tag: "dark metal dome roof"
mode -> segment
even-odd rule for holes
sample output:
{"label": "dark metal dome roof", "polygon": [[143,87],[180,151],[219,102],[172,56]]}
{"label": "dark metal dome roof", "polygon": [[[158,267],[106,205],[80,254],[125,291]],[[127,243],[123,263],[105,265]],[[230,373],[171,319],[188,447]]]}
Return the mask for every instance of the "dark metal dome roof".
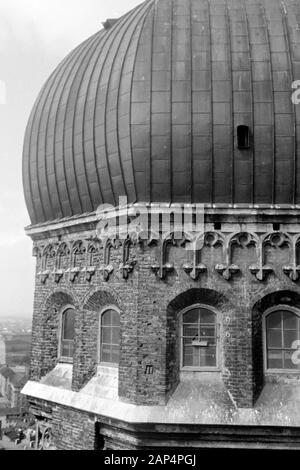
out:
{"label": "dark metal dome roof", "polygon": [[[291,101],[292,81],[300,78],[300,0],[148,0],[107,28],[96,34],[73,51],[55,70],[40,93],[29,120],[24,144],[23,173],[26,201],[33,224],[95,210],[102,203],[118,204],[118,196],[127,195],[129,202],[200,202],[233,204],[292,204],[300,202],[299,113]],[[239,149],[236,130],[239,125],[248,125],[250,132],[250,148]]]}

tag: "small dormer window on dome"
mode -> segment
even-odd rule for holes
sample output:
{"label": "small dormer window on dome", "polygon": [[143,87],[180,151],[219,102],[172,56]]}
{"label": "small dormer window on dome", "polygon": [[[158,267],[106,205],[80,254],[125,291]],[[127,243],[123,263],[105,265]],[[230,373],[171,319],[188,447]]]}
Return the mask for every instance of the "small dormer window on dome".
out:
{"label": "small dormer window on dome", "polygon": [[237,128],[237,132],[238,148],[241,149],[248,149],[250,146],[250,130],[248,126],[244,125],[239,125]]}

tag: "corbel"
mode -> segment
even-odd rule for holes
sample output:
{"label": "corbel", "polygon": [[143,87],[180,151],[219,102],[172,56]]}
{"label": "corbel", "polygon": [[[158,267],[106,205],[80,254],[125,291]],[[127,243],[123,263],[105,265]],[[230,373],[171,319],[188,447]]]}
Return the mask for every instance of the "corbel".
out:
{"label": "corbel", "polygon": [[[205,236],[201,237],[195,241],[192,242],[193,259],[191,263],[187,263],[183,265],[183,268],[186,273],[187,274],[195,281],[199,278],[200,274],[201,274],[207,271],[207,267],[202,263],[201,262],[201,253],[203,246],[205,242]],[[191,240],[186,239],[187,243]]]}
{"label": "corbel", "polygon": [[102,266],[100,268],[101,273],[102,271],[102,276],[104,281],[108,282],[110,277],[114,270],[114,268],[111,264],[110,262],[111,254],[111,250],[115,245],[115,240],[114,242],[110,239],[108,237],[104,243],[104,262]]}
{"label": "corbel", "polygon": [[233,235],[230,235],[224,239],[222,244],[223,258],[224,262],[215,266],[215,270],[220,274],[222,275],[224,279],[228,281],[231,279],[232,275],[237,273],[240,270],[238,266],[232,263],[232,245],[236,238],[231,236]]}
{"label": "corbel", "polygon": [[131,261],[129,260],[130,254],[130,247],[132,244],[130,237],[128,237],[122,241],[122,262],[119,268],[120,271],[124,279],[128,279],[129,275],[133,270],[136,263],[135,261]]}
{"label": "corbel", "polygon": [[257,259],[257,265],[253,265],[249,267],[250,272],[255,276],[257,280],[262,281],[266,278],[266,276],[272,272],[273,272],[273,268],[269,265],[265,264],[265,254],[264,250],[266,239],[265,233],[264,235],[259,236],[258,240],[257,241],[256,251]]}
{"label": "corbel", "polygon": [[167,252],[168,245],[176,246],[178,244],[177,243],[174,238],[174,234],[172,234],[159,241],[160,246],[159,247],[159,262],[152,265],[151,268],[155,275],[161,279],[165,279],[168,273],[172,272],[174,269],[174,265],[168,261],[168,257]]}

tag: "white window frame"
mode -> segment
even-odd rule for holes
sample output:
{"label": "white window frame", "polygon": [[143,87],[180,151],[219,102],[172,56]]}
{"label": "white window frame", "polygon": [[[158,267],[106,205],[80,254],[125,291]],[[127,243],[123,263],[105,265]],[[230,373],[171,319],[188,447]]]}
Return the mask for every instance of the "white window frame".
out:
{"label": "white window frame", "polygon": [[[75,312],[74,313],[76,317],[76,310],[74,306],[70,304],[68,305],[63,307],[60,312],[59,329],[58,334],[59,332],[58,345],[58,356],[59,362],[66,363],[73,363],[73,358],[69,357],[66,357],[62,355],[63,337],[62,339],[63,329],[63,320],[64,314],[67,310],[71,309]],[[75,330],[74,332],[74,345],[75,343]]]}
{"label": "white window frame", "polygon": [[[221,327],[220,318],[220,314],[215,308],[205,304],[196,303],[187,307],[179,312],[179,332],[180,362],[180,370],[183,372],[220,372],[220,338],[221,336],[220,331]],[[216,366],[204,367],[187,366],[183,366],[183,315],[189,311],[196,308],[202,308],[211,311],[215,316],[216,343]]]}
{"label": "white window frame", "polygon": [[[118,364],[114,363],[110,363],[101,361],[101,338],[102,322],[102,318],[106,311],[112,310],[119,314],[119,319],[121,319],[121,312],[119,308],[118,308],[114,305],[109,305],[102,309],[99,314],[99,321],[98,336],[97,359],[98,365],[104,367],[119,368],[119,362]],[[121,331],[121,324],[120,326],[120,333]],[[119,344],[119,349],[121,345],[122,344]]]}
{"label": "white window frame", "polygon": [[[262,323],[263,331],[263,355],[264,373],[267,375],[274,375],[283,374],[288,375],[286,374],[300,375],[300,370],[292,369],[273,369],[275,368],[270,369],[268,368],[267,355],[267,329],[266,320],[269,315],[277,311],[281,311],[283,310],[288,311],[295,314],[300,318],[300,310],[295,307],[283,304],[279,304],[281,305],[274,306],[270,308],[265,311],[262,318],[263,324]],[[282,348],[277,348],[280,349]]]}

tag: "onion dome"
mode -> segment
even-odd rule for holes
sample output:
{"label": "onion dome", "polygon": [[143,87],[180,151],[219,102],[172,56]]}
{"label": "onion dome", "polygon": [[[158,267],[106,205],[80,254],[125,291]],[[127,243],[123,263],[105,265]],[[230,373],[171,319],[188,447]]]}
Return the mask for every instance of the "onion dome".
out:
{"label": "onion dome", "polygon": [[41,91],[32,111],[26,131],[23,160],[23,174],[25,197],[32,223],[35,224],[90,212],[102,204],[118,205],[120,196],[127,196],[129,203],[144,202],[230,204],[292,205],[300,202],[300,113],[291,100],[293,81],[300,79],[300,0],[148,0],[116,21],[108,20],[104,28],[71,52],[52,74]]}

